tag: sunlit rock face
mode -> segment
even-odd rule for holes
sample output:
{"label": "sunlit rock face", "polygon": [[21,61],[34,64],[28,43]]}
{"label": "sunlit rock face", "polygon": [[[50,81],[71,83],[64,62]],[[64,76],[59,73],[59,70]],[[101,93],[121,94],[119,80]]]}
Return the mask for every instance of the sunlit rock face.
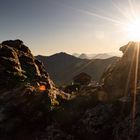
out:
{"label": "sunlit rock face", "polygon": [[[140,43],[138,42],[130,42],[126,45],[121,47],[120,50],[121,51],[123,52],[123,55],[121,59],[119,60],[114,64],[108,67],[104,73],[101,79],[101,81],[103,85],[106,92],[108,93],[110,99],[111,98],[119,97],[123,96],[130,95],[134,92],[135,86],[135,85],[139,84],[140,78],[140,54],[139,49]],[[136,81],[138,82],[135,82]]]}
{"label": "sunlit rock face", "polygon": [[28,82],[32,85],[35,86],[39,85],[38,86],[42,84],[45,85],[46,89],[49,89],[53,87],[54,85],[52,81],[50,80],[48,75],[44,68],[44,67],[41,62],[34,58],[34,57],[28,47],[24,45],[22,41],[20,40],[8,40],[10,41],[5,41],[1,43],[0,48],[0,86],[1,88],[8,87],[12,88],[18,84],[22,82]]}

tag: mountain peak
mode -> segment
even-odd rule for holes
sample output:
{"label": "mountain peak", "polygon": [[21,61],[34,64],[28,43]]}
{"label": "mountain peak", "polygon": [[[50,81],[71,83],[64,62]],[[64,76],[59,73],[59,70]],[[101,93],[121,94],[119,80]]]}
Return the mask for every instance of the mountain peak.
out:
{"label": "mountain peak", "polygon": [[51,56],[57,55],[62,56],[69,56],[74,57],[72,55],[65,52],[61,52],[57,53]]}

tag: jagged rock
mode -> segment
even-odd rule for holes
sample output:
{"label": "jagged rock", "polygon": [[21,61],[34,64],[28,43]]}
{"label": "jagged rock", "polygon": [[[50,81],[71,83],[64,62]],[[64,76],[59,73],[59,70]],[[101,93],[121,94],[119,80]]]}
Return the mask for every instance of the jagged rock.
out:
{"label": "jagged rock", "polygon": [[28,49],[29,48],[22,43],[24,42],[18,39],[16,40],[10,40],[4,41],[2,42],[2,46],[6,46],[4,45],[9,46],[10,46],[16,49],[17,50],[21,51],[25,53],[29,53],[30,55],[31,51]]}
{"label": "jagged rock", "polygon": [[[37,85],[37,83],[41,84],[42,82],[46,87],[47,89],[51,89],[54,85],[49,78],[48,74],[47,73],[44,68],[43,64],[37,60],[35,58],[31,53],[31,52],[23,43],[23,41],[19,40],[8,40],[10,41],[5,41],[1,43],[0,52],[0,66],[1,64],[0,73],[0,87],[3,88],[6,86],[14,87],[15,85],[19,84],[19,81],[25,82],[28,81],[33,85]],[[15,78],[16,77],[18,78]]]}
{"label": "jagged rock", "polygon": [[21,40],[17,40],[13,41],[4,41],[0,46],[0,140],[10,140],[15,139],[13,140],[23,139],[35,139],[36,133],[33,138],[30,138],[31,133],[42,131],[40,130],[44,128],[48,125],[51,125],[51,121],[50,114],[59,104],[58,98],[62,101],[68,99],[68,95],[56,88],[53,82],[50,78],[47,72],[46,72],[42,63],[34,57],[28,47],[25,46]]}
{"label": "jagged rock", "polygon": [[[107,92],[109,97],[112,98],[120,97],[125,95],[125,96],[129,94],[129,95],[132,94],[135,87],[134,85],[135,77],[137,77],[137,84],[140,80],[140,67],[137,66],[140,65],[140,60],[139,43],[137,42],[129,42],[128,44],[120,48],[120,50],[124,53],[121,59],[119,60],[114,64],[108,67],[104,74],[103,75],[101,79],[101,81],[104,86],[105,91]],[[137,69],[137,76],[135,76],[136,72]]]}

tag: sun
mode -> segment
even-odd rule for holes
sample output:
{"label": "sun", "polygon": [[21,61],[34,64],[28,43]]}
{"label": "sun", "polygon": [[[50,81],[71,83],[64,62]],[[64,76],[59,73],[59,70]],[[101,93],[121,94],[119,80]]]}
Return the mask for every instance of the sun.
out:
{"label": "sun", "polygon": [[137,20],[134,20],[131,22],[127,24],[126,23],[125,29],[127,33],[129,39],[133,41],[140,41],[140,19],[135,19]]}

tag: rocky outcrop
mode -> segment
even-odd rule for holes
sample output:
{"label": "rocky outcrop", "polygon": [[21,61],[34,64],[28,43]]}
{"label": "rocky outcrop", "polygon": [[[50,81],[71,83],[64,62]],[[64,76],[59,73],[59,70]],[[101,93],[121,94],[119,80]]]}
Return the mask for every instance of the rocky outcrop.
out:
{"label": "rocky outcrop", "polygon": [[133,93],[135,86],[135,81],[137,81],[136,84],[138,84],[140,80],[140,66],[139,68],[140,62],[140,57],[139,46],[139,42],[129,42],[128,44],[120,48],[120,52],[121,50],[123,53],[123,55],[121,59],[119,60],[114,64],[108,67],[104,74],[103,75],[101,79],[101,81],[103,85],[105,90],[108,94],[110,98],[114,98],[133,94]]}
{"label": "rocky outcrop", "polygon": [[36,134],[31,138],[30,137],[34,132],[38,132],[45,127],[51,123],[50,113],[59,105],[59,100],[63,101],[69,97],[65,93],[56,88],[54,84],[45,70],[43,64],[33,56],[31,52],[27,46],[25,46],[21,40],[8,40],[10,41],[5,41],[0,44],[0,139],[5,140],[20,139],[36,139]]}
{"label": "rocky outcrop", "polygon": [[15,86],[21,82],[28,82],[32,85],[35,86],[43,84],[46,88],[46,89],[50,89],[54,87],[54,85],[52,81],[50,80],[49,76],[45,70],[44,67],[40,61],[34,58],[34,57],[31,53],[31,52],[27,46],[25,46],[21,40],[13,40],[15,41],[9,40],[10,41],[5,41],[1,43],[0,48],[0,66],[1,64],[0,71],[0,88],[9,87],[10,85],[11,89],[14,85]]}

